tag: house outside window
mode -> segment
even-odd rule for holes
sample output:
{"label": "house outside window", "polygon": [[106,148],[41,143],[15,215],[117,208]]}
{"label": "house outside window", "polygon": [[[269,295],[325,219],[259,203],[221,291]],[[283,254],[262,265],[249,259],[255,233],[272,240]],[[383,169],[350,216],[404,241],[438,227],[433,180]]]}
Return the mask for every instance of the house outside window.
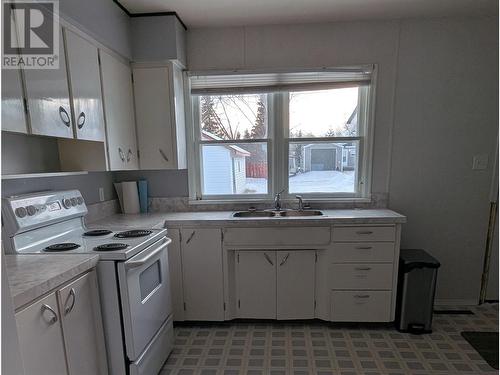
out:
{"label": "house outside window", "polygon": [[285,199],[299,194],[309,199],[328,200],[344,198],[355,199],[365,199],[370,197],[371,150],[373,128],[371,117],[374,87],[375,66],[344,69],[335,69],[319,72],[281,73],[263,73],[203,75],[190,75],[192,113],[191,130],[193,151],[190,163],[190,195],[193,200],[270,200],[275,193],[282,191]]}

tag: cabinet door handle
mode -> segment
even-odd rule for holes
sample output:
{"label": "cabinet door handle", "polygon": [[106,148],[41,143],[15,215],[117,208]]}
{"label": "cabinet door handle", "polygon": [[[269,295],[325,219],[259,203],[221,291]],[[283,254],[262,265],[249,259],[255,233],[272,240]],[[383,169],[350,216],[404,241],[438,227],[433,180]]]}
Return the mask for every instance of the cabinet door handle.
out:
{"label": "cabinet door handle", "polygon": [[365,299],[370,298],[370,295],[354,295],[354,298],[359,299]]}
{"label": "cabinet door handle", "polygon": [[371,270],[371,267],[356,267],[355,270],[360,271],[367,271]]}
{"label": "cabinet door handle", "polygon": [[186,245],[187,244],[192,240],[195,235],[195,231],[194,230],[186,241]]}
{"label": "cabinet door handle", "polygon": [[82,111],[79,115],[78,119],[77,120],[77,125],[78,129],[82,129],[85,123],[86,117],[84,112]]}
{"label": "cabinet door handle", "polygon": [[164,160],[167,162],[169,162],[169,160],[164,151],[163,151],[160,147],[159,152]]}
{"label": "cabinet door handle", "polygon": [[266,252],[265,254],[264,252],[264,255],[266,259],[270,264],[270,265],[274,266],[274,264],[271,259]]}
{"label": "cabinet door handle", "polygon": [[359,246],[354,249],[361,250],[369,250],[373,248],[372,246]]}
{"label": "cabinet door handle", "polygon": [[125,156],[122,149],[119,146],[118,150],[120,158],[123,161],[121,162],[125,162]]}
{"label": "cabinet door handle", "polygon": [[[71,312],[74,307],[76,300],[76,296],[74,288],[71,288],[68,296],[65,303],[65,307],[64,311],[65,315],[67,315]],[[70,299],[71,297],[71,303],[68,307],[68,302]]]}
{"label": "cabinet door handle", "polygon": [[287,261],[290,255],[290,253],[287,253],[287,254],[282,261],[281,260],[280,266],[283,266]]}
{"label": "cabinet door handle", "polygon": [[60,106],[59,109],[59,115],[62,122],[68,127],[70,127],[70,119],[69,115],[64,107]]}
{"label": "cabinet door handle", "polygon": [[362,235],[366,235],[373,234],[373,232],[371,231],[357,231],[356,234]]}
{"label": "cabinet door handle", "polygon": [[130,148],[128,149],[127,158],[127,163],[130,162],[131,158],[131,157],[133,154]]}
{"label": "cabinet door handle", "polygon": [[41,310],[42,316],[45,311],[49,311],[53,316],[49,319],[49,324],[53,324],[57,322],[58,320],[57,314],[49,305],[45,304],[44,303],[41,307]]}

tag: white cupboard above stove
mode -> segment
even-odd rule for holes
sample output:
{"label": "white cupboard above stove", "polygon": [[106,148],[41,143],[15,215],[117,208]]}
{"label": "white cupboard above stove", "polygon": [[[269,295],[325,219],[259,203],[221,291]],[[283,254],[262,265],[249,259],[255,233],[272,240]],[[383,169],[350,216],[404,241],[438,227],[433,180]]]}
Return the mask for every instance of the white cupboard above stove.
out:
{"label": "white cupboard above stove", "polygon": [[77,139],[103,142],[105,138],[104,122],[102,105],[100,76],[98,56],[98,49],[91,43],[71,30],[65,29],[64,32],[68,66],[68,76],[70,80],[70,85],[73,108],[74,130]]}
{"label": "white cupboard above stove", "polygon": [[165,64],[134,64],[133,68],[135,101],[138,143],[140,155],[140,169],[186,169],[185,117],[184,110],[183,81],[182,67],[173,61]]}
{"label": "white cupboard above stove", "polygon": [[22,72],[18,69],[4,69],[2,72],[2,83],[1,87],[2,97],[2,130],[20,133],[28,133],[28,127],[24,104],[24,99],[22,83]]}

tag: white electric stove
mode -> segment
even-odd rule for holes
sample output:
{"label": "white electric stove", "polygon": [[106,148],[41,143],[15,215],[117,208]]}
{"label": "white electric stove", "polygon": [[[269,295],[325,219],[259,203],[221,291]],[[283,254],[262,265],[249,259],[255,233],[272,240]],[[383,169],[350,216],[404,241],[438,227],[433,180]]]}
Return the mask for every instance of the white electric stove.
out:
{"label": "white electric stove", "polygon": [[173,342],[172,310],[169,281],[167,247],[171,240],[166,237],[167,229],[156,229],[142,228],[122,230],[103,228],[87,230],[84,221],[87,209],[83,198],[78,190],[69,191],[44,192],[6,198],[2,200],[3,237],[4,251],[9,254],[44,254],[48,256],[52,254],[97,254],[101,257],[97,267],[102,312],[106,341],[109,373],[113,375],[142,375],[158,373],[172,348]]}

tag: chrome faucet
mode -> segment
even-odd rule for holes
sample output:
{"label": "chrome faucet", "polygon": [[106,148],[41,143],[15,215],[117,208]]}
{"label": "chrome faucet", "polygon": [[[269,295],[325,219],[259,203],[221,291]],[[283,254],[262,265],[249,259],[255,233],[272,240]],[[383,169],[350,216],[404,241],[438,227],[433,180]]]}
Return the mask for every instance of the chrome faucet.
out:
{"label": "chrome faucet", "polygon": [[304,209],[303,199],[302,196],[298,195],[296,195],[295,198],[298,199],[298,209],[299,211],[303,211]]}
{"label": "chrome faucet", "polygon": [[280,211],[281,209],[281,195],[284,191],[286,189],[284,189],[282,190],[276,194],[275,193],[274,202],[274,208],[276,211]]}

